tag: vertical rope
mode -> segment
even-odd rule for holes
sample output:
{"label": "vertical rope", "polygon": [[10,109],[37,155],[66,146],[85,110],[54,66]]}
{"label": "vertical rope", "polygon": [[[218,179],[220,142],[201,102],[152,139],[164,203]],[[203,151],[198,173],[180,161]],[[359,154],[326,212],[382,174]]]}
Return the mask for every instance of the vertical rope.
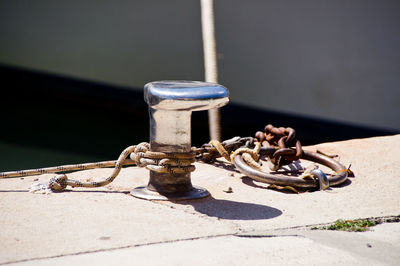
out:
{"label": "vertical rope", "polygon": [[[203,46],[204,56],[205,78],[206,82],[218,83],[218,71],[217,60],[216,45],[215,34],[214,21],[213,0],[201,0],[201,20],[202,28]],[[220,141],[221,137],[220,116],[219,109],[214,109],[208,110],[209,130],[210,138],[216,140]]]}

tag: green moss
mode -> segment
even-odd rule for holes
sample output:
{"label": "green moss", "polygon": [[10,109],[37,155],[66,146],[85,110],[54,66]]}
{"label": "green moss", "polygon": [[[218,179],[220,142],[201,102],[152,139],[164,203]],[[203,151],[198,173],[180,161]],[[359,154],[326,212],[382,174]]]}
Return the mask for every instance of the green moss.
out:
{"label": "green moss", "polygon": [[358,232],[362,232],[368,230],[369,227],[374,226],[375,226],[377,222],[366,219],[350,220],[344,220],[340,219],[336,221],[332,225],[321,228],[323,229],[330,230],[351,231]]}
{"label": "green moss", "polygon": [[319,226],[317,225],[310,228],[312,230],[331,230],[344,231],[361,232],[369,230],[369,227],[384,223],[396,223],[400,222],[400,215],[396,216],[394,216],[369,218],[350,220],[346,220],[340,219],[335,221],[333,224],[325,226]]}

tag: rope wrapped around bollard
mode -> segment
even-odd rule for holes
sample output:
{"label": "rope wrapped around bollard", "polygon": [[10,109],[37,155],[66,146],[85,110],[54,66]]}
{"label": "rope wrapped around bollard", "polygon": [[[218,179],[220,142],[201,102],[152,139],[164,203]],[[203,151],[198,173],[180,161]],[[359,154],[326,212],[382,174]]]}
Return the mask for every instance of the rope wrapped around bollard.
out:
{"label": "rope wrapped around bollard", "polygon": [[[194,164],[196,155],[194,151],[187,153],[171,153],[155,152],[149,151],[150,145],[144,142],[137,145],[130,146],[123,150],[119,157],[116,161],[111,161],[96,163],[83,164],[62,166],[30,170],[26,170],[0,173],[1,178],[24,176],[36,174],[52,173],[97,168],[114,166],[113,172],[109,177],[102,181],[90,182],[84,182],[77,180],[69,179],[66,174],[58,174],[49,180],[48,184],[34,184],[31,188],[31,192],[43,192],[47,190],[55,192],[59,192],[63,190],[68,186],[75,187],[83,187],[92,188],[105,186],[113,182],[120,172],[123,166],[133,164],[156,172],[176,174],[193,172],[195,168]],[[127,159],[129,155],[131,159]]]}

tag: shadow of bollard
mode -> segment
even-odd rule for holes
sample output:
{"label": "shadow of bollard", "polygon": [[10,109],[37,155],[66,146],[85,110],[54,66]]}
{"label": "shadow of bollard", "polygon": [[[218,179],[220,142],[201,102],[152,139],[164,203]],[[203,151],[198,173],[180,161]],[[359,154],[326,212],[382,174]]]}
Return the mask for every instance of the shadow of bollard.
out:
{"label": "shadow of bollard", "polygon": [[204,199],[193,201],[177,201],[174,203],[185,205],[192,205],[197,212],[207,215],[211,217],[215,217],[220,219],[233,220],[265,220],[274,218],[279,216],[283,213],[280,210],[272,207],[259,204],[250,203],[233,201],[227,200],[216,199],[211,196]]}

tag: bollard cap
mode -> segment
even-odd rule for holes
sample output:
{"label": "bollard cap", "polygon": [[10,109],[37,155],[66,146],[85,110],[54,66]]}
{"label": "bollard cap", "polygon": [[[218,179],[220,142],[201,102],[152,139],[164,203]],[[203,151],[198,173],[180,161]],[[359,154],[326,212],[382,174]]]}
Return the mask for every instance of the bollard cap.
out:
{"label": "bollard cap", "polygon": [[211,109],[220,107],[228,103],[229,99],[229,93],[228,89],[221,85],[215,83],[211,83],[196,81],[157,81],[148,83],[144,87],[144,98],[148,105],[154,109],[175,110],[180,110],[195,111]]}

